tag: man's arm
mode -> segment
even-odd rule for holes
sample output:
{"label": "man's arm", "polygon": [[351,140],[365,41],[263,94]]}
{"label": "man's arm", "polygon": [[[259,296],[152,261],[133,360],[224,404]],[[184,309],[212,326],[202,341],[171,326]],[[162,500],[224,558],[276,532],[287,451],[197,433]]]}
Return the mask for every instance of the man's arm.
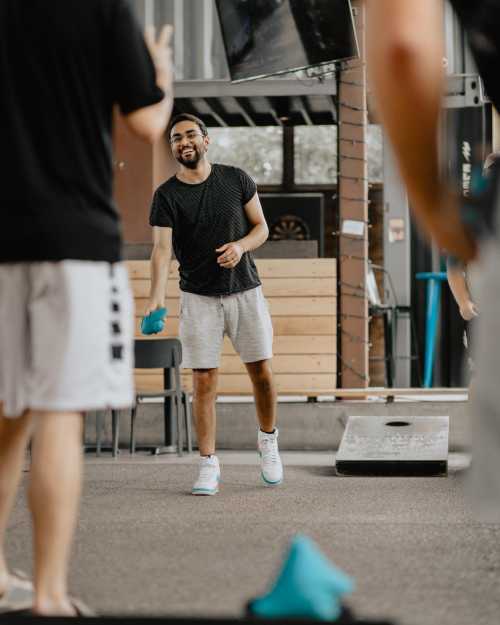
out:
{"label": "man's arm", "polygon": [[165,303],[167,288],[167,284],[170,267],[170,263],[172,252],[172,228],[153,226],[153,249],[150,262],[151,281],[149,301],[145,310],[145,315],[149,314],[155,310],[164,307]]}
{"label": "man's arm", "polygon": [[145,39],[156,70],[156,83],[163,91],[165,96],[160,102],[137,110],[124,116],[125,121],[130,130],[139,137],[151,143],[156,142],[165,132],[171,113],[173,105],[173,92],[172,88],[173,76],[170,42],[173,28],[169,25],[163,27],[157,42],[156,40],[154,27],[148,28],[145,33]]}
{"label": "man's arm", "polygon": [[248,234],[240,240],[225,244],[215,251],[221,253],[217,260],[218,264],[225,268],[233,268],[240,262],[241,258],[244,253],[258,248],[268,239],[269,231],[257,191],[250,201],[244,205],[244,209],[252,228]]}
{"label": "man's arm", "polygon": [[468,321],[472,319],[478,315],[478,310],[472,299],[467,283],[465,275],[465,267],[461,264],[452,264],[448,263],[447,268],[447,276],[450,289],[459,308],[462,318]]}
{"label": "man's arm", "polygon": [[449,194],[440,174],[438,144],[438,135],[441,101],[444,90],[443,58],[444,50],[444,30],[442,20],[442,3],[434,0],[368,0],[368,45],[369,73],[377,103],[377,110],[397,156],[402,176],[407,187],[413,212],[427,234],[435,238],[437,243],[466,260],[475,254],[474,246],[460,220],[457,203]]}

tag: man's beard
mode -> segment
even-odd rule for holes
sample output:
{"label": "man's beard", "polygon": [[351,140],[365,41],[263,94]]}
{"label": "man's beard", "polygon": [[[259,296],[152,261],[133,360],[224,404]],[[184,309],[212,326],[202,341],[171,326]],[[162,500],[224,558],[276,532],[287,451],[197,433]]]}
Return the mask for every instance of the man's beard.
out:
{"label": "man's beard", "polygon": [[196,169],[198,164],[202,157],[202,155],[198,149],[193,148],[193,155],[189,158],[183,158],[182,154],[177,157],[178,162],[182,164],[185,167],[191,169]]}

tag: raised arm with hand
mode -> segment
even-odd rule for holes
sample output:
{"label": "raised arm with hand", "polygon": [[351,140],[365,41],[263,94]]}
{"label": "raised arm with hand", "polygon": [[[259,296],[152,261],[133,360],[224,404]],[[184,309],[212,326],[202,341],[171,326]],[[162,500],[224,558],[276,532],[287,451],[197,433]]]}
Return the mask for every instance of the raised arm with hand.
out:
{"label": "raised arm with hand", "polygon": [[156,70],[156,84],[163,90],[165,97],[160,102],[137,110],[125,116],[125,121],[134,134],[152,143],[158,140],[164,133],[168,124],[173,106],[173,77],[172,54],[170,43],[173,30],[171,25],[164,25],[157,40],[154,26],[148,27],[145,32],[145,40]]}
{"label": "raised arm with hand", "polygon": [[438,135],[441,101],[444,91],[444,73],[443,69],[444,37],[442,3],[434,0],[368,0],[368,49],[367,54],[369,75],[376,101],[376,108],[394,149],[409,196],[413,213],[425,232],[435,240],[437,244],[465,260],[471,259],[475,254],[475,247],[460,219],[457,200],[447,189],[440,172],[438,144]]}

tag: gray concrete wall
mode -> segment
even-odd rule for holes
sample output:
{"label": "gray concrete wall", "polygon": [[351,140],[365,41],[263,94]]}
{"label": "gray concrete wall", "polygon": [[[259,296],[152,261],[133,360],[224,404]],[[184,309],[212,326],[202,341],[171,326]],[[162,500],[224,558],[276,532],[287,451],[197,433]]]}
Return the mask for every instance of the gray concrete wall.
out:
{"label": "gray concrete wall", "polygon": [[[468,404],[464,402],[398,402],[394,403],[370,402],[338,401],[336,402],[300,403],[278,403],[278,424],[280,432],[280,449],[285,450],[336,450],[341,440],[344,424],[349,415],[386,415],[391,418],[409,416],[448,415],[450,419],[450,451],[464,451],[469,449],[468,419]],[[256,423],[254,406],[250,403],[218,403],[217,408],[217,445],[219,449],[254,449],[256,444]],[[136,425],[137,444],[163,444],[163,406],[159,404],[142,404],[139,409]],[[126,411],[121,411],[120,444],[126,447],[129,441],[130,418]],[[93,444],[95,440],[95,414],[90,414],[86,420],[86,443]],[[108,412],[104,420],[103,442],[108,445],[111,437],[111,416]]]}

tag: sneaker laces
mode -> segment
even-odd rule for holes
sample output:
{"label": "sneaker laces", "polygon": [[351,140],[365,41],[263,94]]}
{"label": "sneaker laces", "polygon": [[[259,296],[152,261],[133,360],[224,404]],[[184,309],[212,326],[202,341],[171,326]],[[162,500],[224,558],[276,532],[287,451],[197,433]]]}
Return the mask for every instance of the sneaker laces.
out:
{"label": "sneaker laces", "polygon": [[209,479],[212,475],[214,468],[215,470],[215,465],[214,463],[206,462],[202,462],[200,468],[199,479],[204,480],[205,480]]}
{"label": "sneaker laces", "polygon": [[274,464],[279,462],[280,460],[277,442],[274,440],[267,438],[263,438],[261,441],[261,448],[262,454],[265,460],[270,462]]}

